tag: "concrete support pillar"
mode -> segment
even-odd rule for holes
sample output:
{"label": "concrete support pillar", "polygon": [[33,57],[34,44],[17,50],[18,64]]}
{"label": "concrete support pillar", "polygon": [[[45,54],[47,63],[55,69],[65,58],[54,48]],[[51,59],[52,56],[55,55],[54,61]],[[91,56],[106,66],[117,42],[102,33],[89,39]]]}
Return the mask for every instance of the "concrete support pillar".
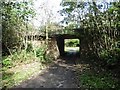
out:
{"label": "concrete support pillar", "polygon": [[60,36],[58,36],[56,40],[57,40],[58,49],[59,49],[60,56],[64,56],[64,38]]}

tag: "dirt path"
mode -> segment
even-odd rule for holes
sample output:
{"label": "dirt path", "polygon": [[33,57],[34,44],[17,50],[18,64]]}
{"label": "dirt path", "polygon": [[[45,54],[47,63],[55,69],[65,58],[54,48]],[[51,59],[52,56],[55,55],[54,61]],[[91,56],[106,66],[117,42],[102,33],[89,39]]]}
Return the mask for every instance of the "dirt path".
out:
{"label": "dirt path", "polygon": [[78,85],[78,81],[76,77],[75,68],[75,61],[74,63],[75,58],[69,59],[71,58],[66,58],[68,59],[57,59],[54,63],[53,65],[52,65],[48,68],[42,71],[43,72],[38,75],[38,76],[26,81],[22,83],[18,86],[15,88],[76,88],[80,87]]}

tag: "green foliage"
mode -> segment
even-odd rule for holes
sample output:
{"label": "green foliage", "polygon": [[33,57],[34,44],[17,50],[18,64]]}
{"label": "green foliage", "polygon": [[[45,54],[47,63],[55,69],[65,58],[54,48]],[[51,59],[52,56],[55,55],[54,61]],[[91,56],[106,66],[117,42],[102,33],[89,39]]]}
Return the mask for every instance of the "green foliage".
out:
{"label": "green foliage", "polygon": [[3,49],[3,53],[7,51],[10,53],[10,52],[12,53],[14,51],[20,50],[20,49],[23,44],[24,39],[25,35],[25,32],[27,32],[26,21],[30,20],[34,15],[35,17],[35,12],[32,6],[32,0],[30,1],[25,2],[23,1],[24,2],[20,1],[15,1],[17,0],[13,1],[14,0],[7,2],[8,1],[3,1],[1,2],[2,6],[2,41]]}
{"label": "green foliage", "polygon": [[36,57],[38,57],[40,61],[40,62],[45,63],[49,62],[53,59],[50,54],[45,53],[48,52],[46,50],[48,49],[45,47],[43,47],[41,48],[36,49]]}
{"label": "green foliage", "polygon": [[31,62],[37,59],[35,58],[37,57],[35,57],[33,52],[31,51],[26,53],[26,51],[24,50],[20,51],[22,52],[17,52],[13,54],[6,57],[3,57],[2,61],[3,67],[3,69],[11,68],[23,63],[26,64]]}
{"label": "green foliage", "polygon": [[[11,55],[3,57],[3,58],[2,62],[3,66],[1,70],[3,74],[3,78],[2,82],[3,84],[3,88],[8,88],[12,87],[16,84],[20,83],[20,82],[25,80],[28,79],[31,75],[32,73],[32,75],[38,72],[39,72],[39,70],[45,66],[44,64],[50,63],[50,62],[52,59],[49,55],[45,54],[46,49],[47,48],[43,46],[43,47],[38,48],[34,49],[36,54],[36,56],[33,51],[29,50],[31,49],[31,43],[27,52],[24,50],[23,50],[20,52],[19,53],[17,52]],[[36,64],[33,64],[34,63]],[[30,64],[32,65],[29,65]]]}
{"label": "green foliage", "polygon": [[7,57],[9,58],[7,58],[3,60],[2,61],[2,65],[5,67],[11,67],[13,65],[12,62],[11,58]]}
{"label": "green foliage", "polygon": [[32,43],[28,43],[27,46],[27,47],[26,51],[29,52],[33,51],[33,48]]}
{"label": "green foliage", "polygon": [[45,58],[43,58],[44,56],[45,51],[44,50],[46,49],[42,48],[38,48],[36,51],[36,57],[39,57],[41,61]]}
{"label": "green foliage", "polygon": [[100,59],[103,60],[105,60],[103,61],[109,65],[115,65],[119,63],[120,62],[119,58],[120,60],[120,53],[119,42],[117,42],[111,49],[107,50],[102,50],[99,54]]}
{"label": "green foliage", "polygon": [[[27,52],[24,50],[20,51],[22,52],[17,52],[13,54],[6,57],[3,57],[2,64],[3,64],[3,68],[5,69],[9,68],[14,67],[17,65],[24,63],[25,64],[29,63],[35,60],[35,61],[39,61],[41,63],[46,63],[51,61],[52,60],[54,59],[51,57],[51,54],[47,54],[45,53],[46,51],[46,47],[42,47],[34,49],[31,47],[31,43],[27,50]],[[32,51],[36,50],[35,51],[35,52]]]}
{"label": "green foliage", "polygon": [[[80,26],[75,28],[81,28],[76,31],[77,36],[78,34],[79,36],[82,41],[81,46],[83,47],[81,47],[85,56],[83,57],[88,57],[88,56],[94,59],[100,56],[101,60],[106,63],[109,64],[114,64],[119,62],[119,56],[120,58],[119,49],[120,47],[117,48],[115,45],[115,42],[118,42],[120,37],[120,33],[119,29],[120,25],[120,1],[116,2],[115,2],[111,4],[112,6],[102,12],[97,6],[97,3],[95,2],[90,2],[85,4],[84,2],[79,2],[78,0],[78,3],[72,2],[65,2],[65,0],[62,0],[61,6],[63,6],[63,11],[62,9],[60,13],[61,13],[67,16],[67,17],[64,18],[64,21],[68,23],[69,26],[71,24],[69,23],[77,24],[76,26]],[[69,46],[73,44],[73,42],[68,43],[70,44],[65,44]],[[76,17],[76,18],[73,17],[77,16]],[[71,29],[73,27],[72,25]],[[87,9],[87,13],[86,11]],[[72,7],[74,8],[71,8]],[[77,20],[77,23],[76,22]]]}
{"label": "green foliage", "polygon": [[9,69],[5,70],[5,68],[2,72],[2,87],[5,88],[11,88],[15,86],[16,85],[17,85],[23,81],[24,81],[31,77],[31,75],[33,75],[39,72],[40,70],[43,66],[43,64],[42,66],[40,62],[36,62],[34,61],[30,63],[23,65],[25,64],[20,65],[15,68],[14,67],[11,69]]}
{"label": "green foliage", "polygon": [[[46,46],[42,46],[44,47],[40,46],[42,47],[34,49],[33,48],[31,44],[30,42],[28,45],[28,49],[27,53],[25,50],[20,51],[22,52],[17,52],[13,54],[8,56],[4,56],[2,62],[3,66],[1,70],[3,74],[3,81],[2,79],[3,84],[3,88],[8,87],[6,88],[12,87],[16,84],[18,84],[18,83],[27,79],[32,75],[30,74],[34,75],[32,74],[39,72],[39,70],[45,66],[44,64],[50,63],[52,59],[50,56],[50,54],[48,55],[49,54],[45,54],[46,49],[47,51]],[[32,51],[35,50],[35,52]],[[34,62],[35,64],[35,65],[33,64]],[[29,65],[30,63],[31,65],[31,66]],[[36,52],[36,56],[35,54]],[[15,68],[15,72],[14,70]],[[27,67],[29,68],[26,68]]]}
{"label": "green foliage", "polygon": [[71,40],[65,41],[65,46],[68,47],[78,47],[79,44],[79,40],[74,39],[76,40],[72,39]]}
{"label": "green foliage", "polygon": [[118,64],[120,56],[120,48],[114,48],[116,49],[108,50],[102,50],[100,54],[100,58],[103,60],[105,60],[103,61],[110,65]]}
{"label": "green foliage", "polygon": [[114,88],[118,87],[117,82],[118,84],[117,80],[114,80],[111,76],[106,74],[107,75],[97,75],[91,74],[87,72],[86,72],[80,76],[80,81],[82,85],[82,87],[87,88]]}

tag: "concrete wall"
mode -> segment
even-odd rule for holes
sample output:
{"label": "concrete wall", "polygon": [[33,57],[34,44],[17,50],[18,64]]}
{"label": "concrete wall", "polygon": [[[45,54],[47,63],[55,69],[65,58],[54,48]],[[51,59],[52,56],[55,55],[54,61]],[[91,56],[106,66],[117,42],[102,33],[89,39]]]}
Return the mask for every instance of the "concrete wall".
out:
{"label": "concrete wall", "polygon": [[57,59],[59,56],[60,55],[59,50],[57,44],[56,38],[53,38],[49,39],[48,47],[49,51],[49,55],[50,53],[51,55],[54,59]]}

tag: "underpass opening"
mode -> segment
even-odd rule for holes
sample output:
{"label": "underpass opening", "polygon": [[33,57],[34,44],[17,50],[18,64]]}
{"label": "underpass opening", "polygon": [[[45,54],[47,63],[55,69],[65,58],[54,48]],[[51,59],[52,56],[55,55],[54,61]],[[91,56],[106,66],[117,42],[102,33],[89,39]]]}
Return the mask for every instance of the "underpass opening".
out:
{"label": "underpass opening", "polygon": [[[62,35],[59,34],[59,35],[56,35],[57,46],[58,46],[59,53],[60,57],[80,57],[80,51],[81,51],[80,49],[82,48],[80,48],[82,46],[80,45],[80,38],[78,36],[75,35],[70,35],[70,34],[62,34]],[[66,43],[67,41],[74,41],[78,43],[76,45],[74,45],[74,47],[72,48],[71,49],[69,47],[66,47]],[[68,50],[68,53],[66,51]],[[75,51],[72,53],[72,51]],[[73,44],[75,44],[74,42]],[[69,52],[71,52],[71,54]],[[70,49],[70,50],[69,49]]]}
{"label": "underpass opening", "polygon": [[65,56],[71,57],[75,57],[80,55],[80,40],[75,38],[76,39],[64,39],[64,48]]}

